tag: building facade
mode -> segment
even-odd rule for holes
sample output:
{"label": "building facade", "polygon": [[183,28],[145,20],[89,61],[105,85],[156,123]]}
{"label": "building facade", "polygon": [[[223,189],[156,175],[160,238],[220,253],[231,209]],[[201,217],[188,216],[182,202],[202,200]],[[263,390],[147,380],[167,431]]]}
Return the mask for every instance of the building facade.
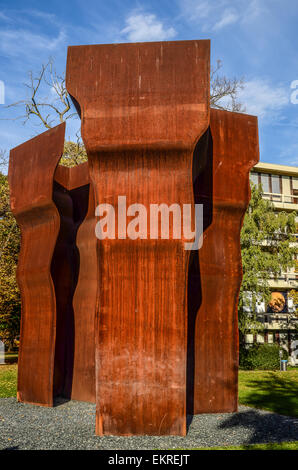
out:
{"label": "building facade", "polygon": [[[298,275],[297,268],[293,267],[286,272],[281,272],[278,278],[270,279],[271,299],[267,306],[263,301],[257,308],[258,320],[264,324],[264,330],[258,334],[246,334],[246,344],[261,343],[278,343],[282,348],[288,350],[290,361],[293,365],[298,365],[298,317],[295,311],[297,307],[289,296],[289,291],[298,290]],[[298,212],[298,167],[287,166],[260,162],[254,168],[251,173],[251,181],[256,185],[262,185],[264,199],[271,200],[276,211]],[[298,261],[298,234],[296,234],[297,245],[297,251],[296,258]],[[298,216],[295,221],[298,223]]]}

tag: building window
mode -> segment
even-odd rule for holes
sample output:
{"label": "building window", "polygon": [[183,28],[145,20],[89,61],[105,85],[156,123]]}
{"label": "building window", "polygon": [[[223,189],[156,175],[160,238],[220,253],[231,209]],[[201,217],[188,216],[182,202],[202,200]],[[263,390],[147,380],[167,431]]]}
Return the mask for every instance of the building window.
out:
{"label": "building window", "polygon": [[282,202],[282,178],[280,175],[265,173],[251,172],[250,179],[254,185],[259,186],[257,185],[261,185],[266,198],[278,202]]}
{"label": "building window", "polygon": [[273,333],[268,333],[268,343],[271,344],[275,341],[274,340]]}
{"label": "building window", "polygon": [[251,171],[250,178],[251,182],[256,186],[260,185],[259,184],[259,177],[258,173],[252,172]]}
{"label": "building window", "polygon": [[271,177],[271,192],[274,194],[276,194],[279,196],[275,196],[273,195],[272,200],[275,201],[281,201],[281,196],[280,196],[282,191],[281,188],[281,177],[280,179],[279,175],[270,175]]}
{"label": "building window", "polygon": [[272,187],[272,193],[275,193],[280,194],[280,179],[278,175],[271,175]]}
{"label": "building window", "polygon": [[246,334],[245,336],[245,340],[246,344],[253,344],[254,340],[254,338],[253,334]]}
{"label": "building window", "polygon": [[270,193],[270,175],[268,174],[261,174],[261,182],[262,188],[264,193]]}

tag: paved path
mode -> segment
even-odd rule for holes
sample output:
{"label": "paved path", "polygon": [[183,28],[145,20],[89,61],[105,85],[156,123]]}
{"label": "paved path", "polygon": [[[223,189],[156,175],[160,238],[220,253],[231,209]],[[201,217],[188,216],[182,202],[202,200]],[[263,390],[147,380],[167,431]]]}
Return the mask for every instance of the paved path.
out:
{"label": "paved path", "polygon": [[94,435],[95,423],[95,406],[91,404],[72,401],[61,403],[53,408],[47,408],[17,403],[15,398],[0,399],[0,449],[113,449],[117,450],[132,449],[163,449],[209,447],[228,445],[275,442],[298,440],[298,419],[282,416],[277,414],[241,406],[238,413],[225,414],[197,415],[192,420],[187,437],[166,436],[158,437],[143,436],[133,437],[123,437],[111,436],[99,437]]}

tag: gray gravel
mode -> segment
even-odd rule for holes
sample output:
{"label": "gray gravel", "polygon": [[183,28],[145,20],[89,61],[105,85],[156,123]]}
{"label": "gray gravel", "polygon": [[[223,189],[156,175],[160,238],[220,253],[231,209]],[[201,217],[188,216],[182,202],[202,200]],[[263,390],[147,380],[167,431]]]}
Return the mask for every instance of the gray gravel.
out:
{"label": "gray gravel", "polygon": [[18,403],[15,398],[0,399],[0,449],[105,449],[109,450],[140,449],[161,449],[211,447],[217,446],[289,441],[298,440],[298,419],[241,406],[238,413],[196,415],[191,422],[187,437],[166,436],[156,437],[147,436],[125,437],[110,436],[100,437],[94,435],[95,423],[95,406],[91,404],[73,401],[63,402],[53,408],[47,408]]}

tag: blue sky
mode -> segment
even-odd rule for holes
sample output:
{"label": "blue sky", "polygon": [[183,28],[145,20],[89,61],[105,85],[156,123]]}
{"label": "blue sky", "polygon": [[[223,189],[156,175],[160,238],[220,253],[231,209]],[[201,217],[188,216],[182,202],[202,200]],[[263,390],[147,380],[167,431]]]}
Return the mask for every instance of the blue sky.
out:
{"label": "blue sky", "polygon": [[[42,63],[46,63],[50,56],[54,58],[57,71],[62,73],[65,69],[67,45],[125,42],[196,39],[210,38],[212,51],[211,62],[221,59],[223,63],[222,73],[230,77],[244,77],[246,86],[239,97],[246,107],[246,112],[259,116],[260,153],[262,161],[298,166],[298,105],[291,103],[291,83],[298,78],[298,53],[297,46],[298,2],[291,0],[163,0],[156,1],[98,0],[48,0],[44,2],[32,0],[22,1],[0,0],[0,79],[5,85],[5,105],[24,99],[27,92],[24,83],[28,81],[28,71],[38,72]],[[21,112],[0,105],[0,149],[8,150],[44,130],[37,122],[30,122],[24,126],[20,120],[2,120],[8,117],[12,119]],[[67,137],[72,137],[79,124],[78,120],[68,126]]]}

